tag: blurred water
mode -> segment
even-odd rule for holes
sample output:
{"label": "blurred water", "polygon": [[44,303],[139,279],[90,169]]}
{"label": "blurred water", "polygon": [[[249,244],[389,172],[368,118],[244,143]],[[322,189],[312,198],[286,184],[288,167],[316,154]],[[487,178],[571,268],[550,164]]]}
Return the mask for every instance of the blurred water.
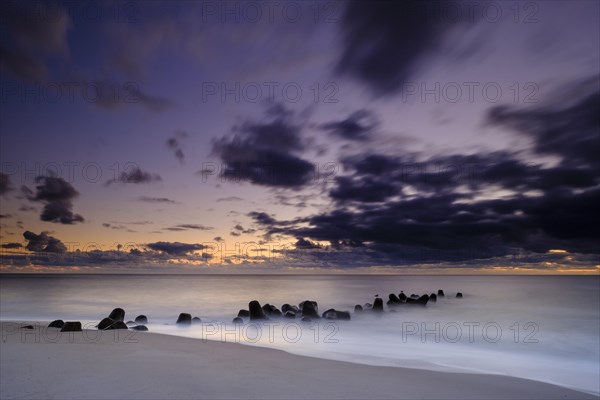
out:
{"label": "blurred water", "polygon": [[[278,348],[298,354],[377,365],[401,366],[449,371],[467,371],[511,375],[553,383],[599,394],[600,387],[600,276],[319,276],[177,275],[0,275],[0,320],[52,320],[57,318],[96,323],[117,306],[126,309],[126,321],[141,313],[148,316],[152,332]],[[319,321],[309,324],[283,319],[261,324],[232,325],[231,319],[253,299],[281,307],[283,303],[297,304],[306,299],[317,300],[320,312],[330,308],[352,311],[355,305],[373,301],[375,293],[387,300],[388,293],[433,293],[439,289],[446,291],[446,297],[424,307],[404,305],[379,317],[370,313],[352,316],[352,321]],[[188,312],[203,319],[203,324],[181,329],[173,324],[180,312]],[[458,290],[464,294],[463,300],[454,297]]]}

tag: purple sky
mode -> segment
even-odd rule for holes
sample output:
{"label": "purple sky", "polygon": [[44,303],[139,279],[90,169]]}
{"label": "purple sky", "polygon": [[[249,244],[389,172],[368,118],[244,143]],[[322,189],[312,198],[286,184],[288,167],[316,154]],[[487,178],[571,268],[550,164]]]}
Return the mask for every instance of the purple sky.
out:
{"label": "purple sky", "polygon": [[2,271],[317,272],[382,272],[597,273],[599,267],[600,218],[599,133],[599,3],[595,1],[493,2],[346,2],[312,1],[282,2],[101,2],[1,2],[0,57],[0,178]]}

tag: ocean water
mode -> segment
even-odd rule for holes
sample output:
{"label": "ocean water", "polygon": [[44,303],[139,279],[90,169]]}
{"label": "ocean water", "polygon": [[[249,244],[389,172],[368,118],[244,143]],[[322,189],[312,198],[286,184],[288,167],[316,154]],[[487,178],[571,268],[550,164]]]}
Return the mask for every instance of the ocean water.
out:
{"label": "ocean water", "polygon": [[[508,375],[552,383],[596,394],[600,393],[600,276],[364,276],[314,275],[310,276],[218,275],[23,275],[0,274],[0,320],[47,321],[55,319],[79,320],[92,326],[116,307],[125,308],[127,321],[140,314],[148,315],[150,332],[190,337],[202,340],[219,340],[281,349],[296,354],[375,365],[408,367],[455,372],[472,372]],[[231,320],[254,299],[281,307],[283,303],[297,304],[306,299],[317,301],[320,313],[330,308],[352,311],[355,304],[372,303],[376,294],[386,301],[389,293],[428,294],[443,288],[447,296],[425,306],[403,305],[395,308],[395,312],[386,306],[383,316],[370,313],[352,314],[352,321],[318,321],[303,323],[298,320],[274,319],[266,323],[232,324]],[[202,318],[203,323],[183,328],[173,324],[181,311]],[[461,300],[454,297],[458,290],[465,295]]]}

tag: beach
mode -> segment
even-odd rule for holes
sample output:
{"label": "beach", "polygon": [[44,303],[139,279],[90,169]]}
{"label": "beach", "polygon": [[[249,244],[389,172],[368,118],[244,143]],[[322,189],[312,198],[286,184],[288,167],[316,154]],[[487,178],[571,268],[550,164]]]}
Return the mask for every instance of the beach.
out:
{"label": "beach", "polygon": [[61,332],[53,328],[45,328],[46,323],[31,323],[35,329],[21,329],[24,323],[4,321],[1,325],[2,335],[0,366],[0,398],[5,399],[92,399],[115,398],[141,399],[367,399],[593,399],[597,396],[545,383],[505,376],[440,372],[403,368],[371,366],[295,355],[279,350],[142,332],[85,330],[81,332]]}

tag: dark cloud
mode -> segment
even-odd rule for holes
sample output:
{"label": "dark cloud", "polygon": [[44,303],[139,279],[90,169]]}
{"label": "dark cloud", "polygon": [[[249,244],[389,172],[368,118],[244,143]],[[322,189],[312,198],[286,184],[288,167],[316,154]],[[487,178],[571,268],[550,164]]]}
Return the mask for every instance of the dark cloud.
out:
{"label": "dark cloud", "polygon": [[7,193],[11,190],[11,186],[10,179],[8,175],[3,173],[0,173],[0,195],[3,195]]}
{"label": "dark cloud", "polygon": [[358,141],[364,141],[369,139],[372,133],[379,123],[373,113],[367,110],[360,110],[353,113],[345,119],[340,121],[330,122],[321,125],[320,128],[339,138]]}
{"label": "dark cloud", "polygon": [[0,65],[10,73],[23,80],[33,82],[38,81],[47,77],[48,73],[47,69],[43,61],[33,58],[22,52],[10,49],[0,43]]}
{"label": "dark cloud", "polygon": [[149,183],[161,181],[162,179],[159,174],[151,173],[142,170],[138,167],[137,167],[128,172],[125,171],[120,174],[118,178],[114,178],[106,182],[107,186],[114,183],[121,183],[126,184],[130,183],[137,184]]}
{"label": "dark cloud", "polygon": [[217,242],[224,242],[224,239],[222,237],[218,236],[214,237],[214,240]]}
{"label": "dark cloud", "polygon": [[264,225],[271,225],[278,224],[278,222],[274,218],[267,214],[263,212],[251,212],[247,215],[254,219],[257,223]]}
{"label": "dark cloud", "polygon": [[304,144],[301,138],[301,125],[294,122],[292,113],[286,110],[281,106],[275,106],[268,110],[264,119],[260,122],[246,121],[234,127],[231,135],[213,141],[213,151],[220,157],[224,164],[221,173],[222,177],[232,181],[247,181],[259,185],[290,188],[303,186],[309,182],[313,176],[314,166],[294,153],[304,150]]}
{"label": "dark cloud", "polygon": [[127,232],[132,233],[137,232],[137,231],[130,229],[126,226],[122,225],[114,225],[110,223],[102,223],[102,225],[103,227],[112,229],[117,230],[123,230]]}
{"label": "dark cloud", "polygon": [[174,152],[175,157],[179,160],[180,164],[184,162],[185,156],[182,149],[180,141],[188,137],[187,131],[178,131],[171,137],[166,141],[166,145],[170,150]]}
{"label": "dark cloud", "polygon": [[240,201],[244,200],[242,198],[234,196],[230,196],[230,197],[221,198],[217,199],[217,202],[227,202]]}
{"label": "dark cloud", "polygon": [[245,229],[242,225],[238,224],[234,226],[234,230],[232,233],[233,236],[238,236],[241,234],[239,233],[248,234],[252,234],[256,232],[256,230],[254,229]]}
{"label": "dark cloud", "polygon": [[157,197],[141,196],[137,198],[140,201],[149,203],[166,204],[180,204],[180,203],[171,199],[163,197]]}
{"label": "dark cloud", "polygon": [[72,24],[69,16],[65,10],[56,4],[49,8],[49,4],[42,2],[15,2],[8,1],[0,3],[0,13],[2,17],[2,23],[4,43],[0,44],[0,67],[18,78],[30,82],[39,81],[48,78],[48,70],[47,65],[52,57],[67,57],[69,53],[67,38],[68,31]]}
{"label": "dark cloud", "polygon": [[369,177],[357,179],[359,180],[346,177],[336,177],[336,187],[330,193],[331,198],[340,201],[346,201],[350,200],[364,202],[381,202],[391,197],[399,194],[400,190],[398,186],[384,181],[378,181]]}
{"label": "dark cloud", "polygon": [[15,249],[22,248],[23,246],[22,244],[14,242],[10,242],[12,243],[7,243],[0,245],[1,248],[10,249]]}
{"label": "dark cloud", "polygon": [[231,231],[230,234],[232,236],[237,237],[241,236],[241,233],[240,233],[236,231]]}
{"label": "dark cloud", "polygon": [[25,231],[22,236],[29,242],[26,246],[27,250],[36,252],[40,252],[55,253],[62,254],[67,252],[67,247],[58,239],[48,235],[48,232],[41,232],[40,234],[36,234],[30,231]]}
{"label": "dark cloud", "polygon": [[303,238],[299,238],[296,242],[295,245],[296,249],[316,249],[321,248],[321,246],[308,240]]}
{"label": "dark cloud", "polygon": [[597,146],[600,139],[600,118],[593,112],[598,104],[598,96],[583,93],[579,98],[570,98],[569,106],[554,110],[546,105],[524,110],[494,109],[490,115],[490,122],[508,126],[533,139],[531,149],[534,153],[556,156],[560,162],[548,164],[523,161],[522,152],[501,151],[473,154],[456,154],[429,156],[408,153],[395,156],[380,154],[359,154],[343,159],[344,175],[337,177],[326,193],[334,202],[334,209],[300,220],[278,220],[266,213],[256,212],[248,214],[268,235],[285,235],[305,240],[328,241],[336,252],[352,246],[378,263],[453,262],[507,257],[516,252],[546,253],[554,248],[580,254],[600,255],[600,207],[600,173],[598,167]]}
{"label": "dark cloud", "polygon": [[452,25],[440,10],[455,5],[454,1],[384,0],[370,2],[357,0],[348,2],[340,25],[343,49],[337,63],[336,70],[339,74],[351,76],[366,84],[375,94],[388,94],[401,90],[402,84],[410,78],[426,55],[438,49],[444,32]]}
{"label": "dark cloud", "polygon": [[200,244],[192,244],[177,242],[164,242],[160,242],[150,243],[145,245],[152,250],[159,251],[171,255],[176,255],[181,256],[198,250],[202,250],[208,247]]}
{"label": "dark cloud", "polygon": [[57,177],[52,177],[38,176],[36,179],[37,186],[35,195],[31,190],[26,187],[22,187],[22,193],[31,201],[38,201],[44,203],[44,207],[40,216],[40,220],[51,222],[66,224],[73,224],[79,222],[83,222],[84,218],[78,214],[74,214],[72,210],[73,206],[72,201],[80,194],[72,185],[61,178]]}
{"label": "dark cloud", "polygon": [[192,230],[200,230],[205,231],[214,229],[213,227],[209,227],[198,224],[180,224],[173,227],[164,228],[167,230],[175,231]]}
{"label": "dark cloud", "polygon": [[492,109],[488,116],[488,123],[509,127],[519,134],[532,138],[534,142],[534,151],[539,154],[559,156],[563,165],[573,167],[592,166],[600,169],[600,136],[599,132],[600,120],[600,92],[597,79],[592,83],[588,85],[594,88],[594,92],[582,98],[566,99],[557,106],[551,107],[545,106],[522,109],[505,106],[499,106]]}
{"label": "dark cloud", "polygon": [[9,218],[13,217],[12,216],[11,214],[0,214],[0,219]]}

